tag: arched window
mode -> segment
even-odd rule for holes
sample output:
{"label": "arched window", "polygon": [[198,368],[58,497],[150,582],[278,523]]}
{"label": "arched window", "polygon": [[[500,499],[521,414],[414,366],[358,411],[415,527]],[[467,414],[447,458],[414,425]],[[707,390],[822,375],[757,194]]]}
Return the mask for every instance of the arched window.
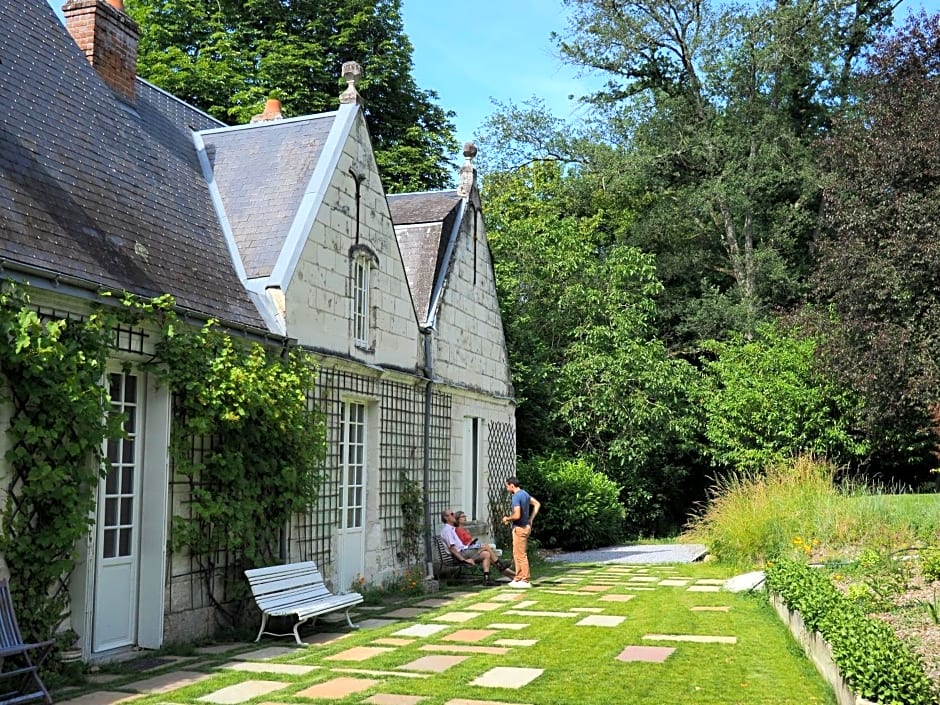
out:
{"label": "arched window", "polygon": [[372,348],[372,303],[373,274],[378,266],[378,259],[369,247],[362,245],[355,245],[350,251],[351,268],[352,328],[353,341],[356,347],[368,350]]}

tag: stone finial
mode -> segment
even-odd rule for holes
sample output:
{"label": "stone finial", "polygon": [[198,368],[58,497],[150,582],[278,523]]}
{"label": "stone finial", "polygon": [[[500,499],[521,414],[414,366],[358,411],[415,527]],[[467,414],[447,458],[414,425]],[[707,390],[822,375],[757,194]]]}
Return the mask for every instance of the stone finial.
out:
{"label": "stone finial", "polygon": [[342,78],[347,81],[347,87],[340,95],[339,100],[341,104],[347,104],[354,103],[362,105],[363,101],[361,96],[356,89],[356,83],[363,75],[362,67],[355,61],[343,62],[342,69]]}
{"label": "stone finial", "polygon": [[279,100],[275,98],[267,99],[263,112],[255,115],[250,119],[250,123],[266,122],[283,119],[281,108],[281,104]]}
{"label": "stone finial", "polygon": [[476,183],[476,170],[472,164],[472,159],[476,156],[478,151],[476,146],[471,142],[467,142],[464,146],[463,152],[466,162],[460,170],[459,178],[458,195],[462,197],[468,197]]}

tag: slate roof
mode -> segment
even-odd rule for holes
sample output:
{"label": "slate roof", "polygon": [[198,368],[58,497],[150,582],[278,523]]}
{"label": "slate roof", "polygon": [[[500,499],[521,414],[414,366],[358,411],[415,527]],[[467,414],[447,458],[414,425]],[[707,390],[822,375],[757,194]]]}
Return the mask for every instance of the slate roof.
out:
{"label": "slate roof", "polygon": [[461,200],[456,191],[442,191],[394,195],[388,196],[388,202],[407,277],[419,316],[423,322],[429,319],[432,292],[441,268],[446,265],[444,261],[448,243],[459,212],[458,206]]}
{"label": "slate roof", "polygon": [[269,122],[203,134],[207,155],[221,196],[228,221],[234,235],[248,278],[271,276],[334,121],[335,113],[326,113],[308,118]]}
{"label": "slate roof", "polygon": [[133,108],[118,100],[95,72],[46,2],[39,0],[0,0],[0,220],[0,260],[70,277],[108,289],[129,291],[146,296],[173,293],[179,306],[226,322],[263,329],[264,322],[237,275],[213,209],[189,130],[218,126],[217,122],[144,82],[137,81],[138,98]]}

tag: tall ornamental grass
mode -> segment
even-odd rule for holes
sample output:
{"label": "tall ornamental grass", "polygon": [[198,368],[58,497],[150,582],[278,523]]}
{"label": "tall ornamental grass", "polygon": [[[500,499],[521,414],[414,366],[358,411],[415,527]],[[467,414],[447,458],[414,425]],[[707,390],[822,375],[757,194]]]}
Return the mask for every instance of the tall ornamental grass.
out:
{"label": "tall ornamental grass", "polygon": [[705,543],[720,562],[744,568],[759,567],[776,558],[796,554],[814,558],[857,554],[863,546],[900,547],[917,545],[935,535],[940,525],[940,503],[936,495],[895,495],[854,483],[836,482],[836,470],[831,464],[811,457],[799,457],[789,462],[768,467],[764,472],[745,472],[718,479],[701,511],[690,522],[683,536],[685,540]]}

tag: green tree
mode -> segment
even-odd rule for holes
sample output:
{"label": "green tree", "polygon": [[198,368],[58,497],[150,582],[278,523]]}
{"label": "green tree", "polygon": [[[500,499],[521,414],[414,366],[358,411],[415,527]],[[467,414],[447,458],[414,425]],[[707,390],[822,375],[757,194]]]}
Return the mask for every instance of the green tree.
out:
{"label": "green tree", "polygon": [[770,465],[804,454],[824,456],[836,464],[846,463],[864,454],[868,448],[854,431],[859,402],[856,396],[840,388],[819,366],[818,341],[772,323],[759,325],[753,340],[738,336],[726,342],[714,342],[707,347],[713,358],[705,362],[701,402],[705,415],[705,451],[715,464],[736,471],[761,471]]}
{"label": "green tree", "polygon": [[670,357],[654,333],[655,297],[662,291],[650,257],[631,246],[618,243],[612,233],[625,216],[622,212],[611,218],[601,209],[589,217],[574,215],[582,191],[578,174],[565,174],[559,162],[538,161],[514,171],[488,175],[484,183],[488,237],[492,248],[513,377],[520,400],[517,416],[519,450],[524,458],[555,449],[564,454],[589,456],[594,465],[622,487],[621,499],[631,508],[627,530],[634,534],[662,524],[675,505],[687,468],[682,455],[690,448],[695,424],[688,417],[687,388],[695,378],[688,363]]}
{"label": "green tree", "polygon": [[138,51],[138,67],[140,75],[228,124],[246,123],[272,94],[280,99],[286,117],[335,110],[340,89],[340,68],[343,61],[358,60],[364,67],[364,77],[358,86],[365,102],[365,113],[386,190],[411,191],[445,187],[451,180],[450,158],[457,150],[451,113],[436,105],[437,93],[418,88],[412,75],[412,47],[403,30],[399,0],[127,0],[127,11],[141,26],[142,34]]}
{"label": "green tree", "polygon": [[866,400],[863,419],[879,458],[896,457],[903,463],[924,463],[926,452],[936,441],[940,379],[936,351],[940,330],[940,243],[937,238],[937,224],[940,220],[940,132],[936,129],[940,108],[940,32],[937,16],[920,15],[910,19],[900,32],[883,39],[872,52],[861,78],[862,93],[856,106],[843,117],[824,146],[830,177],[826,190],[825,231],[819,242],[818,296],[832,304],[842,320],[829,359],[845,384],[860,391]]}

